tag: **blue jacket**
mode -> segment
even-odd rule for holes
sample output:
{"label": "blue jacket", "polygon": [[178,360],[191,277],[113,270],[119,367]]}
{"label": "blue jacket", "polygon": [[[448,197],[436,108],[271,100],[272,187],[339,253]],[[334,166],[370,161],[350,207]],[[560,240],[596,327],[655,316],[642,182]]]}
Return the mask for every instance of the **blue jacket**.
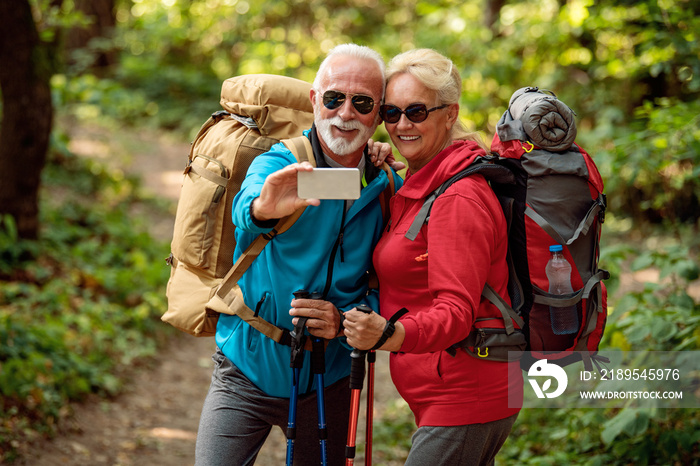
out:
{"label": "blue jacket", "polygon": [[[275,237],[264,249],[239,282],[247,306],[254,310],[259,309],[259,315],[276,326],[293,330],[292,319],[289,313],[294,291],[302,289],[312,292],[322,292],[327,289],[326,299],[344,312],[363,302],[378,312],[378,298],[376,290],[368,293],[367,272],[370,268],[372,252],[383,230],[381,209],[378,197],[388,184],[386,173],[367,162],[365,177],[367,184],[346,214],[344,200],[322,200],[319,207],[309,206],[289,230]],[[291,384],[290,347],[276,343],[244,322],[239,317],[222,314],[219,319],[216,334],[216,344],[252,383],[271,396],[289,397]],[[233,202],[232,214],[237,244],[233,261],[259,234],[270,231],[253,223],[250,213],[250,204],[259,195],[267,175],[297,161],[284,144],[279,143],[253,161],[240,190]],[[329,342],[325,355],[326,370],[324,380],[327,386],[350,374],[350,350],[344,340],[336,338]],[[299,380],[299,394],[316,390],[311,370],[310,353],[306,350]],[[313,129],[304,133],[312,140],[317,166],[326,166]],[[397,190],[403,181],[394,173]]]}

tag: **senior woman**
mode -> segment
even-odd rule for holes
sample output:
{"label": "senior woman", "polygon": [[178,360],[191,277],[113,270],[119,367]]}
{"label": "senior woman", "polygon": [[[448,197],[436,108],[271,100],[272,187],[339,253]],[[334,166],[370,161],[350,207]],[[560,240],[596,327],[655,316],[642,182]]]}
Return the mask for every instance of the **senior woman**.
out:
{"label": "senior woman", "polygon": [[[473,175],[456,182],[433,203],[430,218],[413,241],[405,236],[425,198],[442,183],[471,164],[476,157],[486,153],[479,136],[468,133],[458,120],[461,77],[450,60],[433,50],[419,49],[398,55],[388,64],[385,102],[380,111],[392,142],[409,165],[405,183],[392,199],[390,223],[374,251],[373,262],[379,279],[381,315],[350,311],[345,314],[345,333],[349,344],[359,349],[391,350],[390,365],[392,378],[399,392],[412,409],[418,426],[406,464],[490,465],[510,432],[520,408],[508,408],[509,389],[519,400],[522,395],[522,377],[518,364],[478,359],[460,348],[454,356],[445,350],[466,338],[474,327],[484,326],[493,327],[501,313],[480,294],[487,282],[508,302],[507,285],[508,278],[506,222],[496,197],[482,175]],[[409,311],[395,325],[395,333],[386,332],[387,319],[403,307]]]}

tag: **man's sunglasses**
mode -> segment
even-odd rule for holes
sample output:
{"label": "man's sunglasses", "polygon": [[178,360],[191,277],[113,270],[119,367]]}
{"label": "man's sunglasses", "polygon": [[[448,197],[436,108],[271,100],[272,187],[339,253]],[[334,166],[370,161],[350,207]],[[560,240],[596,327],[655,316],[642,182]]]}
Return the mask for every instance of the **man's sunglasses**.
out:
{"label": "man's sunglasses", "polygon": [[339,108],[344,104],[346,98],[350,97],[352,104],[359,113],[363,114],[367,114],[371,112],[374,106],[374,100],[369,96],[358,94],[347,94],[342,92],[331,90],[324,92],[322,99],[325,107],[331,110]]}
{"label": "man's sunglasses", "polygon": [[424,103],[409,105],[404,111],[393,105],[381,105],[379,111],[382,118],[385,122],[390,124],[397,123],[400,119],[402,114],[406,114],[407,119],[414,123],[419,123],[425,121],[428,117],[430,112],[450,106],[446,104],[428,109]]}

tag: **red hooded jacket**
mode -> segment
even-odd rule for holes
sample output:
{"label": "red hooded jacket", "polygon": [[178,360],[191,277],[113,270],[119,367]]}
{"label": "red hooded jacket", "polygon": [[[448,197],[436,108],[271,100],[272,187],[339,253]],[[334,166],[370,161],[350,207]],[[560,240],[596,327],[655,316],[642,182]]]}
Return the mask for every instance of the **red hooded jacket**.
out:
{"label": "red hooded jacket", "polygon": [[[380,307],[382,315],[388,318],[404,306],[410,312],[399,320],[407,332],[400,351],[391,355],[390,363],[392,378],[399,392],[412,409],[418,426],[451,426],[490,422],[518,413],[522,398],[522,377],[519,364],[480,360],[459,349],[454,357],[444,350],[466,338],[474,326],[503,327],[500,311],[480,295],[486,281],[509,302],[507,291],[508,271],[506,262],[507,246],[506,222],[496,196],[481,175],[470,176],[454,184],[434,202],[429,220],[413,242],[404,236],[427,196],[450,177],[468,167],[484,151],[471,141],[457,141],[441,152],[415,174],[407,176],[404,185],[391,200],[391,221],[374,251],[373,260],[380,284]],[[508,408],[509,382],[512,402],[516,401],[517,408]]]}

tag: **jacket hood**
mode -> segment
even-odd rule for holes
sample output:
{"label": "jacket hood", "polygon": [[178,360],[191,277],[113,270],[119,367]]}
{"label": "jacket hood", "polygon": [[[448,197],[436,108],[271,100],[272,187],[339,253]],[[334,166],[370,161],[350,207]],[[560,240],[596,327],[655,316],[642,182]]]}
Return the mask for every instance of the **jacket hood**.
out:
{"label": "jacket hood", "polygon": [[478,156],[484,156],[485,152],[476,142],[460,140],[454,142],[438,154],[427,164],[414,174],[407,173],[403,186],[400,190],[400,194],[406,198],[419,199],[426,197],[448,179],[471,165]]}

